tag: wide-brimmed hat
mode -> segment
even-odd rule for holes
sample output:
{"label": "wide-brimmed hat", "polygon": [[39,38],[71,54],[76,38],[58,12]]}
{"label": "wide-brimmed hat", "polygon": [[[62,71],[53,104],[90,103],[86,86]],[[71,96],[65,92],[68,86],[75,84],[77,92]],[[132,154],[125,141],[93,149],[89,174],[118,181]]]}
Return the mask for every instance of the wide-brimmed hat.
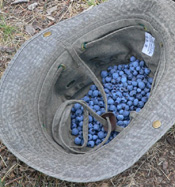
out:
{"label": "wide-brimmed hat", "polygon": [[[68,181],[83,182],[98,181],[112,177],[122,172],[131,166],[159,139],[163,136],[166,132],[175,123],[175,51],[174,47],[175,39],[175,6],[172,0],[127,0],[123,1],[115,0],[111,0],[68,20],[63,21],[39,33],[26,42],[16,54],[2,77],[0,87],[0,138],[10,151],[21,160],[33,168],[53,177]],[[71,107],[74,103],[79,102],[83,105],[86,112],[94,113],[86,107],[86,103],[78,101],[86,92],[90,84],[94,82],[102,93],[106,100],[103,89],[100,84],[99,77],[101,70],[112,64],[126,63],[132,54],[145,62],[151,70],[151,75],[154,79],[150,97],[143,109],[138,113],[132,113],[132,119],[129,125],[116,136],[110,143],[94,149],[84,149],[80,150],[72,145],[70,140],[72,140],[69,130],[70,124],[70,113]],[[111,130],[110,122],[97,115],[96,118],[102,123],[106,123]]]}

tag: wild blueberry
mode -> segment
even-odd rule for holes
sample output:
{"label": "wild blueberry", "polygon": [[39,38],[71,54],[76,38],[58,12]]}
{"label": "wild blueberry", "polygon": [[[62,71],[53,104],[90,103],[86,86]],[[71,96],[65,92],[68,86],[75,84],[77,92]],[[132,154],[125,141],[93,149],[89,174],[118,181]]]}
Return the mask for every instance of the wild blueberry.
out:
{"label": "wild blueberry", "polygon": [[124,111],[123,114],[124,118],[125,117],[129,116],[130,112],[128,111]]}
{"label": "wild blueberry", "polygon": [[127,103],[129,107],[130,106],[132,105],[132,101],[128,101]]}
{"label": "wild blueberry", "polygon": [[92,141],[88,141],[88,147],[89,145],[92,149],[93,148],[95,144],[94,141],[90,140]]}
{"label": "wild blueberry", "polygon": [[92,140],[92,135],[90,134],[88,134],[88,140]]}
{"label": "wild blueberry", "polygon": [[150,77],[149,76],[148,81],[151,85],[153,81],[153,79],[154,78]]}
{"label": "wild blueberry", "polygon": [[142,97],[141,101],[142,100],[145,104],[147,102],[148,98],[146,97]]}
{"label": "wild blueberry", "polygon": [[101,74],[102,79],[103,78],[107,77],[108,73],[107,71],[102,71]]}
{"label": "wild blueberry", "polygon": [[91,99],[87,96],[86,96],[82,99],[86,102],[89,102],[90,100]]}
{"label": "wild blueberry", "polygon": [[119,113],[121,115],[123,115],[124,110],[120,110]]}
{"label": "wild blueberry", "polygon": [[134,90],[133,89],[130,93],[130,96],[135,96],[136,95],[136,91]]}
{"label": "wild blueberry", "polygon": [[92,95],[94,96],[92,97],[97,97],[99,93],[99,91],[98,90],[94,90]]}
{"label": "wild blueberry", "polygon": [[99,133],[98,131],[98,137],[101,139],[105,138],[104,137],[104,132],[100,131]]}
{"label": "wild blueberry", "polygon": [[112,75],[113,79],[117,79],[119,77],[118,73],[113,73]]}
{"label": "wild blueberry", "polygon": [[140,65],[142,68],[145,64],[144,61],[140,61]]}
{"label": "wild blueberry", "polygon": [[97,140],[98,138],[98,136],[97,135],[93,135],[93,140]]}
{"label": "wild blueberry", "polygon": [[76,137],[74,140],[74,141],[76,145],[80,145],[81,144],[81,140],[80,137]]}
{"label": "wild blueberry", "polygon": [[131,56],[130,59],[131,62],[135,61],[137,59],[133,56]]}
{"label": "wild blueberry", "polygon": [[89,123],[88,126],[89,130],[90,129],[93,127],[92,123]]}
{"label": "wild blueberry", "polygon": [[136,70],[139,72],[140,71],[140,67],[138,66],[137,68],[136,66]]}
{"label": "wild blueberry", "polygon": [[78,122],[83,121],[84,117],[82,116],[77,116],[76,119],[76,121],[80,121]]}
{"label": "wild blueberry", "polygon": [[144,105],[144,102],[143,101],[139,101],[139,106],[141,109]]}
{"label": "wild blueberry", "polygon": [[99,145],[101,142],[100,138],[99,140],[98,138],[95,143],[97,144],[95,145]]}
{"label": "wild blueberry", "polygon": [[142,90],[139,88],[137,88],[137,92],[140,93]]}
{"label": "wild blueberry", "polygon": [[97,89],[95,85],[91,85],[90,89],[94,91],[95,90]]}
{"label": "wild blueberry", "polygon": [[100,112],[102,111],[100,111],[95,112],[99,115],[103,114]]}
{"label": "wild blueberry", "polygon": [[136,97],[139,101],[142,97],[142,95],[141,94],[137,94]]}
{"label": "wild blueberry", "polygon": [[95,130],[99,131],[100,127],[98,124],[95,124],[94,126],[94,130]]}
{"label": "wild blueberry", "polygon": [[111,77],[107,77],[105,78],[106,82],[110,82],[111,81]]}
{"label": "wild blueberry", "polygon": [[108,98],[108,103],[109,105],[113,105],[114,103],[114,101],[111,97],[109,100]]}
{"label": "wild blueberry", "polygon": [[134,106],[137,106],[139,102],[138,99],[134,99],[134,103],[133,101]]}
{"label": "wild blueberry", "polygon": [[119,121],[116,123],[120,126],[123,126],[123,121]]}
{"label": "wild blueberry", "polygon": [[147,68],[145,68],[145,73],[147,76],[150,72],[151,71]]}
{"label": "wild blueberry", "polygon": [[123,115],[117,115],[117,119],[119,120],[123,120],[124,119]]}
{"label": "wild blueberry", "polygon": [[109,110],[111,111],[115,111],[116,109],[115,105],[110,105]]}
{"label": "wild blueberry", "polygon": [[137,82],[136,81],[132,81],[132,85],[135,86],[137,86]]}
{"label": "wild blueberry", "polygon": [[144,89],[145,87],[145,86],[144,82],[140,81],[139,83],[138,81],[138,85],[140,89]]}
{"label": "wild blueberry", "polygon": [[149,92],[146,94],[149,99],[150,94]]}
{"label": "wild blueberry", "polygon": [[123,71],[119,71],[119,75],[121,76],[125,73]]}
{"label": "wild blueberry", "polygon": [[99,109],[101,108],[97,105],[94,105],[94,109],[97,111],[101,110]]}
{"label": "wild blueberry", "polygon": [[92,96],[92,92],[93,94],[92,90],[89,90],[88,95],[91,96]]}
{"label": "wild blueberry", "polygon": [[84,112],[80,109],[79,109],[78,110],[77,109],[75,113],[78,117],[79,116]]}
{"label": "wild blueberry", "polygon": [[137,107],[136,112],[139,112],[141,109],[142,108],[138,108]]}
{"label": "wild blueberry", "polygon": [[74,106],[74,107],[76,110],[81,108],[81,105],[78,103],[77,102]]}

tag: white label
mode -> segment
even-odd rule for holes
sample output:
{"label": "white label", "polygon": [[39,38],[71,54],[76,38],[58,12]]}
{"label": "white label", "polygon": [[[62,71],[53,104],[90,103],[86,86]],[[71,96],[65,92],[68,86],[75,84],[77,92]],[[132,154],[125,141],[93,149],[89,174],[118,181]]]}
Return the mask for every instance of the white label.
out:
{"label": "white label", "polygon": [[142,50],[143,53],[151,57],[153,56],[155,47],[155,42],[154,44],[155,39],[152,35],[146,32],[145,33],[145,43]]}

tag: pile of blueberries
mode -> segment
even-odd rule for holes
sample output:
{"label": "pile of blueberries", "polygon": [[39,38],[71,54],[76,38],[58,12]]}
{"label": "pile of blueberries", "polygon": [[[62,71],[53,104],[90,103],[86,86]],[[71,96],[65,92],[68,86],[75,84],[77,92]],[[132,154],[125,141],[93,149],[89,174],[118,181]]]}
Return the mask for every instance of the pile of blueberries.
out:
{"label": "pile of blueberries", "polygon": [[[117,121],[117,125],[124,127],[128,126],[130,122],[130,111],[134,111],[139,112],[143,108],[149,97],[153,78],[149,77],[151,71],[146,65],[144,61],[140,61],[133,56],[131,56],[129,64],[123,64],[116,66],[116,65],[108,67],[107,69],[101,72],[102,83],[106,94],[108,105],[108,111],[112,112],[115,114]],[[83,108],[80,104],[76,103],[72,109],[71,119],[71,123],[72,135],[76,136],[74,140],[76,145],[83,145],[83,135],[82,131],[83,125]],[[89,115],[88,143],[87,146],[93,148],[94,146],[99,144],[103,141],[107,134],[102,126],[96,119]],[[90,89],[87,94],[87,95],[82,98],[88,105],[92,109],[99,115],[102,115],[105,111],[103,98],[95,85],[91,85]],[[106,143],[110,142],[119,132],[113,131],[110,136]]]}

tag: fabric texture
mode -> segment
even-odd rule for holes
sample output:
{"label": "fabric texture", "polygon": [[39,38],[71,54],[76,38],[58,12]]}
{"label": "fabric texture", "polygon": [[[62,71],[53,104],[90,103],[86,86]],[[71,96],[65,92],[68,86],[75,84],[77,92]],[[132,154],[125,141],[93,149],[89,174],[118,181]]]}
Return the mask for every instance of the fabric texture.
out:
{"label": "fabric texture", "polygon": [[[26,42],[16,54],[2,77],[0,85],[0,138],[10,151],[21,160],[30,166],[48,175],[64,180],[75,182],[87,182],[103,180],[117,175],[131,166],[159,139],[163,136],[166,132],[175,122],[175,96],[174,92],[175,88],[175,52],[174,47],[175,39],[174,35],[175,29],[175,4],[170,0],[129,0],[123,1],[115,0],[111,0],[77,16],[59,23],[41,32]],[[154,79],[151,95],[148,101],[139,114],[132,113],[132,120],[128,127],[123,130],[114,140],[96,150],[89,151],[84,154],[75,154],[68,151],[62,146],[54,140],[53,135],[59,133],[58,129],[53,130],[51,125],[56,124],[57,120],[53,120],[56,113],[60,106],[70,100],[79,100],[88,90],[92,80],[89,76],[88,67],[100,80],[99,76],[101,71],[110,65],[127,63],[131,55],[135,55],[138,59],[143,59],[152,71],[151,75]],[[141,52],[145,42],[145,32],[150,33],[155,39],[155,49],[152,57]],[[61,136],[67,146],[66,137],[71,140],[71,136],[67,128]],[[83,68],[81,62],[73,55],[72,49],[74,49],[79,57],[86,63],[87,68]],[[151,124],[158,119],[162,124],[160,128],[154,129]],[[49,31],[53,34],[48,37],[44,37],[43,34]],[[64,122],[70,129],[70,117]],[[65,69],[60,68],[60,64]],[[68,116],[69,112],[64,115]]]}

